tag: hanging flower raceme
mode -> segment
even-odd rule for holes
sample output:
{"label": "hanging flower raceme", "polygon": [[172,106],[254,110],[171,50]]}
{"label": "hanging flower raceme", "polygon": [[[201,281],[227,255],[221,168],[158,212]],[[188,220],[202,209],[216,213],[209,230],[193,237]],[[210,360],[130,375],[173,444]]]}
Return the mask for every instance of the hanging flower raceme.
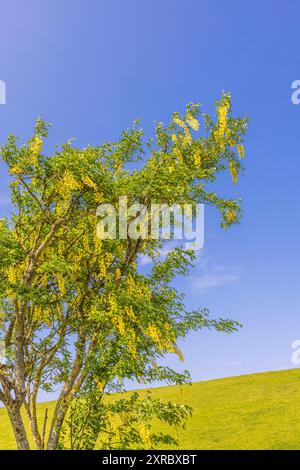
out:
{"label": "hanging flower raceme", "polygon": [[240,158],[244,158],[245,151],[244,150],[244,146],[242,144],[238,144],[237,147],[238,153],[240,157]]}
{"label": "hanging flower raceme", "polygon": [[235,222],[237,218],[237,215],[235,210],[231,209],[227,209],[225,213],[225,219],[227,224],[229,225]]}
{"label": "hanging flower raceme", "polygon": [[192,129],[196,131],[199,130],[200,125],[199,124],[198,120],[194,117],[192,113],[188,112],[186,116],[186,121]]}
{"label": "hanging flower raceme", "polygon": [[228,114],[230,107],[229,101],[228,101],[225,96],[220,103],[217,109],[217,116],[218,120],[217,122],[217,126],[214,132],[214,134],[216,141],[220,144],[221,148],[225,149],[225,143],[224,145],[223,139],[227,129],[227,124]]}
{"label": "hanging flower raceme", "polygon": [[238,179],[238,166],[235,160],[231,160],[233,161],[230,161],[229,168],[233,183],[237,183]]}
{"label": "hanging flower raceme", "polygon": [[43,144],[43,142],[38,135],[35,135],[31,140],[29,144],[29,147],[32,158],[32,162],[33,164],[37,164],[38,162],[38,157],[40,154],[42,150]]}

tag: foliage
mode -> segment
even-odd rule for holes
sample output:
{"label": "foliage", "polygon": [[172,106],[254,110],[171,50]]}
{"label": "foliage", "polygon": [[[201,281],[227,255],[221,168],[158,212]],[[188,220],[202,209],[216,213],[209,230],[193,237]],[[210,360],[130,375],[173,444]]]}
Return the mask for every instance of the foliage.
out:
{"label": "foliage", "polygon": [[159,445],[177,445],[178,443],[174,437],[168,433],[153,431],[154,420],[165,423],[170,426],[174,426],[178,430],[185,427],[185,420],[191,413],[191,408],[187,406],[152,398],[152,394],[148,392],[146,396],[141,397],[139,393],[133,391],[129,398],[119,398],[103,402],[101,393],[94,389],[83,393],[72,403],[69,417],[63,430],[61,442],[63,447],[69,445],[72,450],[83,450],[108,449],[113,450],[144,449],[152,449]]}
{"label": "foliage", "polygon": [[[176,248],[163,261],[158,255],[164,243],[158,240],[129,239],[101,240],[96,236],[97,206],[105,201],[118,207],[119,196],[127,195],[129,204],[140,202],[147,206],[154,202],[172,204],[203,203],[212,205],[220,211],[222,227],[227,228],[240,220],[240,203],[231,199],[224,199],[209,189],[221,171],[229,170],[234,184],[241,169],[241,159],[244,155],[242,143],[248,120],[230,117],[231,105],[230,95],[224,94],[216,105],[217,120],[201,112],[198,105],[188,104],[184,117],[175,112],[170,125],[156,124],[156,140],[143,143],[143,133],[137,121],[131,130],[123,131],[119,141],[81,149],[74,147],[70,140],[49,156],[41,153],[49,126],[40,119],[36,123],[34,135],[27,143],[20,146],[12,134],[1,150],[2,159],[6,162],[11,178],[11,199],[13,207],[11,217],[0,221],[0,309],[1,317],[0,338],[5,342],[7,361],[0,369],[0,398],[8,410],[19,448],[26,449],[30,447],[20,411],[24,404],[30,422],[36,448],[54,449],[58,446],[62,425],[73,400],[88,380],[100,383],[103,391],[119,389],[126,378],[148,383],[160,379],[170,383],[183,383],[189,380],[188,373],[179,374],[169,368],[159,365],[161,359],[171,352],[181,356],[177,342],[191,330],[199,330],[206,327],[228,332],[234,331],[238,325],[230,320],[211,320],[206,309],[186,310],[183,296],[169,284],[174,276],[187,274],[194,257],[194,252]],[[39,390],[51,391],[59,386],[61,390],[46,443],[36,417],[36,404]],[[153,258],[153,268],[150,274],[141,274],[137,264],[138,255],[147,255]],[[139,162],[133,171],[130,164]]]}

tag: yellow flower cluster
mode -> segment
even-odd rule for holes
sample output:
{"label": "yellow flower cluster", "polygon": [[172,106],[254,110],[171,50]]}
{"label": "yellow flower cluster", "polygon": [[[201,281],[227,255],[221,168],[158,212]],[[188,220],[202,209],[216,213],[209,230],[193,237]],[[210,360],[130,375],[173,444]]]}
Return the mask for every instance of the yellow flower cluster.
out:
{"label": "yellow flower cluster", "polygon": [[121,276],[121,272],[120,268],[116,268],[115,273],[115,277],[116,281],[120,280]]}
{"label": "yellow flower cluster", "polygon": [[177,158],[178,161],[181,162],[183,161],[182,153],[181,153],[180,149],[176,146],[174,149],[174,153]]}
{"label": "yellow flower cluster", "polygon": [[15,284],[17,281],[17,271],[16,267],[12,266],[11,265],[8,269],[7,273],[8,279],[11,284]]}
{"label": "yellow flower cluster", "polygon": [[98,188],[97,184],[93,181],[92,180],[88,175],[84,175],[86,176],[83,176],[82,180],[84,184],[85,184],[89,187],[93,189],[97,190]]}
{"label": "yellow flower cluster", "polygon": [[[106,253],[103,255],[104,254],[100,254],[99,269],[100,274],[103,278],[107,279],[109,274],[108,272],[108,268],[109,269],[113,259],[113,257],[111,253]],[[101,250],[100,248],[99,253]]]}
{"label": "yellow flower cluster", "polygon": [[59,194],[62,198],[64,202],[69,201],[72,193],[74,191],[80,189],[81,185],[80,184],[69,171],[66,171],[63,176],[58,185],[57,186],[57,190]]}
{"label": "yellow flower cluster", "polygon": [[[99,255],[101,253],[102,249],[102,240],[97,236],[97,232],[98,231],[94,230],[94,234],[93,238],[94,242],[94,247],[95,253]],[[96,222],[95,225],[96,227]]]}
{"label": "yellow flower cluster", "polygon": [[233,183],[237,183],[238,179],[238,168],[237,164],[233,159],[231,162],[230,160],[229,168]]}
{"label": "yellow flower cluster", "polygon": [[112,318],[112,322],[115,327],[121,336],[124,336],[125,334],[125,324],[123,320],[120,316],[113,316]]}
{"label": "yellow flower cluster", "polygon": [[191,114],[193,113],[187,113],[186,117],[186,121],[193,130],[197,131],[199,128],[199,123],[197,119]]}
{"label": "yellow flower cluster", "polygon": [[42,310],[40,305],[36,305],[34,308],[34,319],[37,321],[41,321],[43,317]]}
{"label": "yellow flower cluster", "polygon": [[58,273],[56,277],[57,277],[57,282],[58,288],[60,292],[61,295],[65,295],[66,293],[65,281],[64,278],[62,274]]}
{"label": "yellow flower cluster", "polygon": [[24,267],[24,263],[19,263],[19,264],[14,266],[10,266],[7,270],[7,274],[8,280],[11,284],[15,284],[21,279]]}
{"label": "yellow flower cluster", "polygon": [[227,209],[225,213],[225,219],[228,225],[235,222],[237,217],[236,212],[232,209]]}
{"label": "yellow flower cluster", "polygon": [[[136,357],[137,353],[136,346],[136,334],[134,329],[128,322],[127,324],[125,319],[117,313],[117,305],[114,298],[111,297],[110,300],[111,307],[111,311],[114,313],[112,317],[112,323],[118,332],[121,336],[125,337],[126,345],[128,350],[133,357]],[[128,317],[132,320],[136,322],[136,317],[131,306],[129,307],[125,307],[125,312]]]}
{"label": "yellow flower cluster", "polygon": [[130,273],[129,273],[127,277],[126,282],[127,293],[129,296],[134,295],[135,295],[135,283],[134,279]]}
{"label": "yellow flower cluster", "polygon": [[184,146],[187,146],[191,144],[192,140],[192,139],[189,129],[186,127],[184,131],[185,131],[185,135],[181,137],[181,140]]}
{"label": "yellow flower cluster", "polygon": [[136,315],[134,313],[132,306],[127,307],[126,305],[125,310],[125,312],[128,317],[135,322],[137,321]]}
{"label": "yellow flower cluster", "polygon": [[227,127],[227,122],[229,107],[229,103],[226,101],[222,101],[219,106],[217,110],[218,120],[217,124],[217,128],[214,132],[215,138],[220,143],[226,131]]}
{"label": "yellow flower cluster", "polygon": [[33,139],[31,141],[29,145],[29,148],[31,152],[33,158],[31,163],[36,164],[38,163],[38,157],[41,152],[43,146],[43,142],[42,141],[39,137],[38,135],[35,135]]}
{"label": "yellow flower cluster", "polygon": [[63,182],[64,190],[66,189],[71,191],[76,190],[80,188],[80,185],[71,173],[67,171],[66,173],[65,171],[63,178]]}
{"label": "yellow flower cluster", "polygon": [[176,347],[174,334],[170,325],[166,324],[163,327],[162,331],[159,330],[156,325],[149,325],[145,331],[145,334],[156,344],[161,351],[166,351],[170,353],[176,353],[181,359],[182,354],[177,345]]}
{"label": "yellow flower cluster", "polygon": [[105,388],[106,382],[103,380],[95,380],[95,382],[99,391],[102,392],[104,391],[104,386]]}
{"label": "yellow flower cluster", "polygon": [[122,162],[119,160],[115,162],[114,167],[115,173],[119,174],[122,170]]}
{"label": "yellow flower cluster", "polygon": [[196,167],[199,168],[201,167],[201,156],[199,150],[196,150],[195,154],[194,152],[194,162]]}
{"label": "yellow flower cluster", "polygon": [[155,325],[150,325],[146,330],[146,332],[147,336],[153,340],[156,344],[161,345],[161,335],[158,329]]}
{"label": "yellow flower cluster", "polygon": [[174,166],[172,165],[168,165],[168,171],[170,174],[174,173]]}
{"label": "yellow flower cluster", "polygon": [[186,124],[177,116],[176,115],[173,119],[174,122],[179,126],[183,128],[187,127],[186,126]]}
{"label": "yellow flower cluster", "polygon": [[55,208],[55,213],[59,218],[62,215],[65,209],[65,206],[63,202],[59,201],[58,201]]}
{"label": "yellow flower cluster", "polygon": [[33,312],[33,319],[38,322],[46,321],[45,322],[47,326],[50,326],[51,323],[50,318],[50,310],[46,308],[42,308],[40,305],[35,305]]}
{"label": "yellow flower cluster", "polygon": [[138,432],[139,430],[140,437],[143,443],[147,445],[151,445],[150,433],[148,428],[146,427],[144,423],[140,422],[137,426]]}
{"label": "yellow flower cluster", "polygon": [[130,296],[134,295],[135,298],[140,299],[144,299],[150,301],[151,299],[151,291],[146,283],[142,282],[136,282],[130,273],[129,274],[126,280],[126,282],[127,294]]}
{"label": "yellow flower cluster", "polygon": [[183,144],[185,146],[189,145],[192,141],[192,138],[188,127],[185,122],[181,120],[178,116],[175,116],[173,119],[174,122],[178,125],[184,129],[184,134],[180,133],[179,133],[177,138],[175,135],[175,139],[173,136],[176,134],[173,134],[172,138],[175,143],[179,137],[180,140],[182,145]]}
{"label": "yellow flower cluster", "polygon": [[22,171],[22,168],[17,165],[15,165],[11,167],[10,170],[10,174],[12,175],[16,175],[22,173],[23,169]]}
{"label": "yellow flower cluster", "polygon": [[244,154],[245,154],[244,150],[244,146],[242,144],[238,144],[237,147],[238,153],[240,157],[240,158],[244,158]]}
{"label": "yellow flower cluster", "polygon": [[43,287],[47,287],[48,279],[47,280],[47,275],[45,274],[43,274],[42,279],[42,285]]}
{"label": "yellow flower cluster", "polygon": [[115,295],[111,293],[108,297],[108,302],[110,310],[110,311],[113,315],[118,310],[118,306]]}
{"label": "yellow flower cluster", "polygon": [[136,344],[136,334],[133,328],[129,327],[127,327],[127,338],[128,336],[127,346],[128,350],[135,359],[137,355]]}
{"label": "yellow flower cluster", "polygon": [[3,326],[5,322],[5,318],[6,316],[4,312],[2,311],[0,311],[0,325]]}

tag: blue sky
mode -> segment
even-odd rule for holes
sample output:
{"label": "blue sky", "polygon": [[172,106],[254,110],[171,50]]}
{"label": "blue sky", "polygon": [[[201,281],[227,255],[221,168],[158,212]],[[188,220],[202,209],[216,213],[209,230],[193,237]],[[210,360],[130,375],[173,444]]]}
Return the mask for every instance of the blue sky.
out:
{"label": "blue sky", "polygon": [[[292,341],[300,338],[299,255],[299,181],[300,107],[291,103],[291,83],[300,77],[298,46],[300,5],[296,0],[281,1],[271,0],[242,2],[237,0],[190,0],[184,3],[176,0],[128,1],[76,0],[1,0],[0,79],[7,83],[7,105],[0,105],[0,143],[4,142],[10,131],[25,139],[29,137],[36,117],[40,114],[53,124],[49,141],[52,146],[74,136],[78,145],[94,144],[113,139],[137,117],[141,119],[147,135],[151,134],[154,120],[168,120],[174,110],[182,111],[188,101],[201,102],[205,111],[212,112],[213,104],[223,89],[232,92],[235,115],[249,115],[251,121],[246,141],[246,173],[231,194],[242,196],[244,214],[242,225],[227,232],[220,229],[217,214],[211,209],[206,209],[205,248],[189,278],[177,280],[176,285],[187,293],[187,305],[209,307],[212,316],[232,317],[245,325],[240,332],[230,336],[207,332],[190,335],[183,345],[186,361],[184,366],[190,369],[194,380],[294,367],[290,359]],[[0,193],[0,215],[8,213],[7,178],[2,170]],[[225,184],[221,189],[227,194],[229,186]]]}

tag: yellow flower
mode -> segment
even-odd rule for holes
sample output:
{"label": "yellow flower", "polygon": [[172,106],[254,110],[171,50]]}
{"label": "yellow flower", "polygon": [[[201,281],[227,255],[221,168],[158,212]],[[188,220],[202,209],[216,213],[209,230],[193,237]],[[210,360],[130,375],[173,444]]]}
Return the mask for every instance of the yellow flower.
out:
{"label": "yellow flower", "polygon": [[105,382],[106,381],[102,380],[103,381],[99,380],[97,381],[96,382],[97,387],[101,393],[102,392],[103,392],[105,386]]}
{"label": "yellow flower", "polygon": [[138,427],[138,429],[141,439],[144,444],[150,445],[151,441],[150,437],[150,433],[148,429],[144,424],[145,423],[139,423],[137,427]]}
{"label": "yellow flower", "polygon": [[42,140],[40,139],[38,135],[35,135],[33,139],[31,141],[29,147],[33,155],[36,157],[40,154],[41,150],[42,150],[43,144]]}
{"label": "yellow flower", "polygon": [[66,293],[65,283],[64,278],[61,274],[58,274],[57,277],[57,281],[59,290],[62,295],[65,295]]}
{"label": "yellow flower", "polygon": [[161,337],[160,333],[158,329],[155,325],[150,325],[146,330],[147,337],[148,335],[156,344],[160,345],[161,343]]}
{"label": "yellow flower", "polygon": [[135,294],[135,283],[134,279],[130,273],[129,273],[127,277],[126,283],[127,291],[127,292],[129,296]]}
{"label": "yellow flower", "polygon": [[196,167],[199,168],[201,165],[201,156],[199,151],[196,151],[194,155],[194,162]]}
{"label": "yellow flower", "polygon": [[113,294],[109,294],[108,299],[108,301],[111,313],[115,313],[118,309],[118,307],[115,296]]}
{"label": "yellow flower", "polygon": [[184,134],[179,132],[178,137],[180,139],[180,143],[184,146],[186,146],[190,145],[192,141],[192,137],[190,133],[189,129],[185,124],[184,127]]}
{"label": "yellow flower", "polygon": [[97,235],[96,229],[94,232],[93,238],[95,250],[96,254],[100,254],[102,250],[102,241]]}
{"label": "yellow flower", "polygon": [[92,180],[88,175],[85,175],[82,179],[83,183],[84,183],[91,188],[92,188],[96,190],[98,189],[97,184],[93,181]]}
{"label": "yellow flower", "polygon": [[70,172],[65,172],[63,179],[63,185],[69,190],[75,190],[80,188],[80,185],[73,176]]}
{"label": "yellow flower", "polygon": [[199,128],[199,123],[197,119],[190,113],[188,113],[186,117],[186,120],[188,124],[189,124],[192,129],[197,131]]}
{"label": "yellow flower", "polygon": [[229,104],[227,101],[223,101],[218,107],[217,112],[218,118],[217,127],[215,131],[214,132],[215,137],[217,141],[220,141],[224,135],[226,131],[227,125],[227,119],[229,108]]}
{"label": "yellow flower", "polygon": [[10,168],[10,173],[11,175],[18,174],[22,173],[22,169],[16,165],[14,165],[14,166]]}
{"label": "yellow flower", "polygon": [[183,157],[181,152],[179,148],[177,147],[174,148],[174,154],[176,158],[177,156],[177,160],[181,161],[181,162],[183,161]]}
{"label": "yellow flower", "polygon": [[42,283],[43,287],[47,287],[47,275],[45,274],[43,274],[42,279]]}
{"label": "yellow flower", "polygon": [[118,316],[114,316],[113,318],[112,316],[112,321],[113,325],[114,325],[121,336],[124,336],[125,334],[125,324],[122,318]]}
{"label": "yellow flower", "polygon": [[238,169],[237,164],[233,159],[231,162],[230,160],[229,168],[233,183],[237,183],[238,177]]}
{"label": "yellow flower", "polygon": [[127,346],[128,350],[135,359],[137,355],[136,342],[136,334],[134,330],[132,328],[128,327],[127,328],[127,333],[129,340],[128,339]]}
{"label": "yellow flower", "polygon": [[181,127],[184,128],[186,127],[185,123],[177,116],[176,115],[173,119],[174,122]]}
{"label": "yellow flower", "polygon": [[114,165],[114,169],[117,174],[119,174],[122,170],[122,162],[120,161],[116,161]]}
{"label": "yellow flower", "polygon": [[103,258],[101,258],[99,266],[100,274],[104,279],[107,275],[106,265]]}
{"label": "yellow flower", "polygon": [[238,153],[241,158],[244,158],[244,146],[242,144],[238,144],[237,147]]}
{"label": "yellow flower", "polygon": [[34,316],[35,320],[40,321],[42,320],[42,310],[40,305],[36,305],[34,309]]}
{"label": "yellow flower", "polygon": [[115,277],[117,281],[121,278],[121,272],[120,268],[116,268],[115,273]]}
{"label": "yellow flower", "polygon": [[185,135],[183,139],[183,143],[186,145],[187,145],[191,144],[192,140],[192,137],[188,128],[186,126],[185,131]]}
{"label": "yellow flower", "polygon": [[236,212],[232,209],[227,209],[225,213],[225,219],[228,225],[235,222],[237,217]]}
{"label": "yellow flower", "polygon": [[63,206],[62,202],[57,202],[55,209],[55,214],[59,217],[63,214],[64,210],[64,206]]}
{"label": "yellow flower", "polygon": [[8,268],[8,272],[7,273],[8,279],[11,284],[15,284],[17,280],[17,269],[13,266],[12,266]]}
{"label": "yellow flower", "polygon": [[127,305],[125,308],[125,312],[126,314],[131,320],[136,321],[136,317],[133,311],[133,310],[132,306],[127,307]]}

